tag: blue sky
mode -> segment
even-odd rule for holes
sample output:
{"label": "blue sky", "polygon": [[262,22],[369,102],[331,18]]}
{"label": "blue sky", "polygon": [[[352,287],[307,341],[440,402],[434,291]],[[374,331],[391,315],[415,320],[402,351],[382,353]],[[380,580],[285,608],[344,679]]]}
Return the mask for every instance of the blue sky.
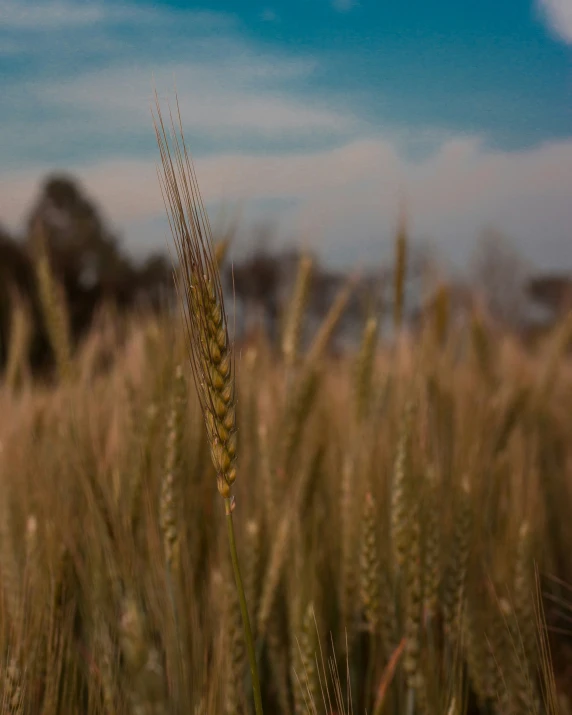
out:
{"label": "blue sky", "polygon": [[265,216],[276,220],[281,234],[312,245],[333,263],[380,261],[389,248],[400,195],[407,196],[415,237],[429,240],[440,254],[456,265],[469,258],[479,232],[490,224],[508,233],[527,258],[546,268],[572,265],[572,0],[450,0],[395,3],[367,0],[216,1],[207,3],[46,0],[0,0],[0,222],[17,231],[47,172],[58,169],[75,173],[135,254],[165,245],[168,234],[155,172],[157,151],[150,118],[153,85],[166,103],[177,84],[187,141],[197,161],[198,178],[215,224],[239,209],[245,226]]}

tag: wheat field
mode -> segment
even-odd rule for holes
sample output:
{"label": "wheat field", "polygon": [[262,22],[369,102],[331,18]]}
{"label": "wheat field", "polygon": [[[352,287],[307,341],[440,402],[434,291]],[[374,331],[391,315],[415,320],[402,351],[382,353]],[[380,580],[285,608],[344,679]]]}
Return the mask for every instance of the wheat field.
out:
{"label": "wheat field", "polygon": [[[66,304],[50,273],[47,253],[38,258],[37,279],[55,360],[53,380],[40,382],[28,376],[22,316],[16,303],[8,365],[0,386],[0,584],[0,680],[2,713],[201,714],[254,712],[332,714],[569,713],[567,622],[571,581],[572,373],[565,354],[572,335],[572,320],[563,321],[531,353],[476,314],[464,326],[449,326],[444,299],[415,335],[400,325],[406,239],[397,236],[395,334],[387,340],[374,313],[364,316],[360,348],[334,358],[328,348],[352,287],[345,287],[308,346],[301,341],[313,261],[303,255],[290,301],[284,305],[281,339],[274,343],[261,331],[234,345],[225,332],[215,273],[224,251],[212,250],[202,294],[187,293],[187,314],[123,318],[107,312],[79,350],[72,349],[66,329]],[[243,587],[239,590],[226,527],[233,522]],[[189,235],[179,246],[179,264],[207,244]],[[196,280],[194,261],[176,278],[183,292]],[[245,637],[241,595],[245,595],[251,639]],[[200,361],[213,354],[212,340],[221,353],[211,366]],[[175,195],[167,173],[167,204]],[[249,642],[256,662],[249,667]]]}

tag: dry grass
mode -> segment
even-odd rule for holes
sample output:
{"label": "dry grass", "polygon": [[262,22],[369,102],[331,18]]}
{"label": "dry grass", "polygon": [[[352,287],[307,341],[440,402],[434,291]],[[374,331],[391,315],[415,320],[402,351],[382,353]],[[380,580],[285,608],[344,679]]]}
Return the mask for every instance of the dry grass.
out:
{"label": "dry grass", "polygon": [[[570,705],[560,683],[558,658],[566,651],[564,635],[552,640],[556,668],[552,665],[544,623],[537,618],[535,568],[571,583],[572,372],[564,356],[566,325],[532,355],[524,353],[509,336],[492,337],[481,319],[451,333],[443,317],[418,336],[402,335],[388,348],[373,317],[366,318],[360,352],[337,359],[328,356],[327,344],[352,287],[347,285],[307,353],[300,355],[298,342],[310,269],[302,263],[282,342],[273,346],[263,335],[232,357],[215,269],[224,252],[211,249],[204,264],[183,245],[183,279],[189,311],[185,330],[177,317],[133,322],[106,369],[100,356],[110,353],[109,329],[94,333],[83,352],[72,356],[53,330],[60,380],[51,386],[33,384],[24,365],[10,365],[10,378],[0,385],[0,578],[1,713],[142,713],[245,713],[253,710],[253,691],[243,633],[239,593],[233,586],[233,566],[224,532],[231,511],[222,507],[235,495],[234,522],[266,713],[484,713],[565,712]],[[565,619],[567,593],[554,578],[549,595]],[[400,232],[396,273],[405,262],[406,242]]]}
{"label": "dry grass", "polygon": [[[262,338],[236,359],[239,458],[235,518],[267,712],[324,711],[319,683],[308,685],[317,702],[307,706],[306,679],[315,677],[309,652],[314,642],[307,611],[312,603],[319,631],[342,674],[348,668],[353,711],[371,711],[393,649],[406,637],[405,649],[384,699],[384,711],[406,709],[408,689],[415,691],[414,710],[444,711],[452,688],[470,684],[480,704],[512,711],[536,708],[535,687],[543,661],[534,644],[534,565],[569,582],[571,425],[569,410],[572,383],[567,365],[557,366],[548,392],[542,367],[553,346],[549,344],[536,356],[525,355],[507,338],[488,346],[495,352],[493,381],[482,373],[470,342],[459,352],[459,335],[437,351],[428,337],[376,353],[365,388],[354,358],[320,358],[309,374],[303,361],[291,377],[277,350]],[[213,464],[179,322],[166,319],[130,327],[129,339],[108,372],[88,374],[79,357],[78,379],[47,388],[26,382],[17,392],[6,384],[0,390],[0,462],[3,502],[1,545],[2,606],[1,625],[5,712],[212,712],[248,710],[251,693],[239,622],[228,586],[231,573]],[[20,710],[8,709],[8,695],[21,701]],[[345,675],[339,685],[348,703]]]}

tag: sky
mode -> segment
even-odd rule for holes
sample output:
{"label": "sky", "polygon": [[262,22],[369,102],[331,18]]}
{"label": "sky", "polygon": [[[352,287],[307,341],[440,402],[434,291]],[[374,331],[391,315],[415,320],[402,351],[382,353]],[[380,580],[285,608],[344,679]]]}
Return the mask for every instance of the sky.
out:
{"label": "sky", "polygon": [[[72,174],[97,204],[130,253],[138,257],[167,246],[170,238],[156,171],[159,156],[150,115],[155,88],[164,111],[178,94],[186,140],[195,161],[199,183],[215,230],[237,216],[246,229],[265,220],[276,222],[278,243],[290,241],[313,248],[331,265],[344,266],[382,261],[390,252],[400,201],[406,200],[413,239],[428,243],[447,264],[462,265],[471,258],[479,234],[490,226],[506,234],[525,258],[544,270],[572,270],[572,0],[412,0],[402,3],[375,0],[218,0],[206,3],[99,0],[0,0],[0,223],[18,233],[45,177],[54,171]],[[238,243],[247,247],[249,232],[245,230]]]}

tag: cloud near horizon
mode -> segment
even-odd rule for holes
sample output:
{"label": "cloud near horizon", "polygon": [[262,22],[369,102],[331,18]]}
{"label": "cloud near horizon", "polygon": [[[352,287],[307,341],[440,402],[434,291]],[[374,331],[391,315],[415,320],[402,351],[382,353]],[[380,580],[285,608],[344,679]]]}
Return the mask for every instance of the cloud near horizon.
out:
{"label": "cloud near horizon", "polygon": [[[267,201],[285,201],[285,208],[273,211],[283,231],[294,232],[336,264],[382,257],[384,240],[389,245],[400,195],[406,194],[410,208],[414,234],[432,238],[443,258],[459,265],[468,257],[467,251],[485,224],[492,224],[511,235],[528,258],[546,267],[547,242],[539,241],[550,225],[554,237],[551,251],[565,250],[569,243],[569,188],[572,184],[572,140],[544,145],[529,151],[511,152],[487,150],[475,139],[461,138],[448,140],[431,156],[419,161],[404,160],[393,144],[380,138],[354,141],[340,147],[320,152],[269,156],[230,154],[200,158],[195,163],[204,201],[215,209],[222,203],[247,206]],[[86,191],[94,198],[115,227],[125,227],[126,248],[137,255],[151,247],[164,247],[168,232],[154,161],[109,160],[81,168],[76,174]],[[37,170],[0,174],[0,213],[11,228],[19,227],[40,187]]]}
{"label": "cloud near horizon", "polygon": [[538,0],[538,8],[545,22],[551,31],[561,40],[567,44],[572,44],[572,0]]}
{"label": "cloud near horizon", "polygon": [[[275,219],[283,236],[295,236],[319,250],[322,257],[337,265],[379,260],[389,248],[400,195],[408,197],[414,235],[432,240],[443,259],[460,266],[469,256],[480,230],[491,224],[510,235],[524,254],[544,268],[561,267],[570,259],[572,137],[543,142],[514,152],[492,147],[486,135],[427,124],[426,128],[373,120],[360,113],[360,103],[354,98],[316,90],[312,82],[325,60],[315,53],[281,50],[249,40],[235,17],[223,14],[149,9],[139,14],[135,5],[96,3],[87,7],[70,1],[42,2],[0,0],[0,50],[19,54],[39,69],[26,76],[0,79],[6,111],[0,117],[0,222],[18,233],[46,175],[56,171],[76,176],[134,255],[164,247],[169,234],[154,166],[158,157],[150,116],[153,85],[158,89],[163,108],[175,79],[187,142],[195,158],[201,190],[214,218],[222,204],[242,205],[246,220]],[[35,34],[42,26],[61,34],[61,47],[49,55],[53,68],[44,66],[46,35]],[[75,60],[76,45],[65,45],[65,29],[73,25],[89,60]],[[126,22],[137,39],[127,46],[112,29]],[[152,23],[152,47],[140,45]],[[180,36],[175,32],[187,21]]]}

